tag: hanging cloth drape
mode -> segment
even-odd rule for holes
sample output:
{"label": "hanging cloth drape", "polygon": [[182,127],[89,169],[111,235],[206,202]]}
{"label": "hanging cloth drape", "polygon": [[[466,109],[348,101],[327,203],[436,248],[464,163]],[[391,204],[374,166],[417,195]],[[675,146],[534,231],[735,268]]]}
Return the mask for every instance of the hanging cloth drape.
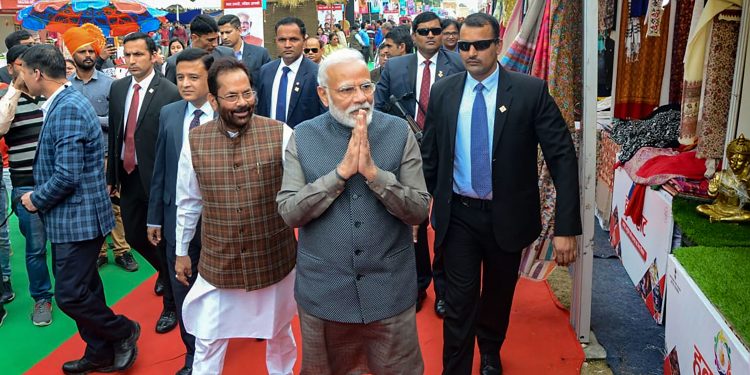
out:
{"label": "hanging cloth drape", "polygon": [[550,54],[549,53],[550,25],[550,10],[551,0],[546,0],[545,3],[539,34],[535,48],[534,58],[532,64],[531,75],[547,81],[548,75],[548,70]]}
{"label": "hanging cloth drape", "polygon": [[513,42],[520,30],[522,18],[523,1],[520,0],[516,2],[512,12],[512,14],[505,28],[502,32],[501,56],[504,55]]}
{"label": "hanging cloth drape", "polygon": [[691,28],[684,61],[684,77],[682,93],[681,128],[680,143],[684,145],[695,145],[698,141],[696,132],[701,100],[701,91],[703,76],[703,70],[709,33],[714,19],[718,14],[734,6],[741,7],[743,0],[708,0],[701,10],[701,1],[696,1]]}
{"label": "hanging cloth drape", "polygon": [[740,10],[728,10],[719,14],[717,18],[713,21],[708,50],[707,64],[705,69],[702,108],[697,126],[698,144],[698,157],[706,159],[718,159],[723,158],[733,79],[739,33],[740,19]]}
{"label": "hanging cloth drape", "polygon": [[500,62],[503,67],[509,70],[528,74],[531,70],[531,66],[534,56],[534,51],[541,26],[545,0],[534,0],[530,3],[528,11],[524,17],[520,32],[502,58]]}
{"label": "hanging cloth drape", "polygon": [[675,6],[677,6],[673,34],[673,46],[671,64],[669,103],[674,104],[679,103],[682,96],[682,84],[684,76],[684,63],[685,51],[688,40],[691,22],[691,16],[694,8],[695,0],[683,0],[675,2]]}

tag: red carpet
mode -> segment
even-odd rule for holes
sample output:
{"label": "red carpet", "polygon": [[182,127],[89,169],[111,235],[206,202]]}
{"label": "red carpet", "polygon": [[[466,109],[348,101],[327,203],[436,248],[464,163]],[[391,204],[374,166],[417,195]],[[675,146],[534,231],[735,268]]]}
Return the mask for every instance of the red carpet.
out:
{"label": "red carpet", "polygon": [[[545,282],[535,282],[521,279],[516,291],[508,336],[502,352],[504,374],[579,374],[585,357],[568,320],[568,312],[560,307]],[[140,322],[143,331],[139,343],[139,358],[128,374],[149,375],[174,374],[183,364],[184,349],[177,329],[165,335],[156,334],[153,329],[161,307],[160,299],[153,294],[153,276],[114,306],[114,310]],[[425,301],[424,310],[417,315],[419,335],[425,366],[425,374],[441,374],[442,322],[432,311],[433,294]],[[225,374],[265,374],[265,343],[242,339],[233,341],[230,345],[225,364]],[[62,362],[80,357],[85,349],[82,341],[77,334],[30,370],[27,374],[60,374]],[[296,318],[293,327],[299,345],[299,326]],[[475,357],[475,370],[478,365],[478,353]],[[294,371],[299,371],[299,358]]]}

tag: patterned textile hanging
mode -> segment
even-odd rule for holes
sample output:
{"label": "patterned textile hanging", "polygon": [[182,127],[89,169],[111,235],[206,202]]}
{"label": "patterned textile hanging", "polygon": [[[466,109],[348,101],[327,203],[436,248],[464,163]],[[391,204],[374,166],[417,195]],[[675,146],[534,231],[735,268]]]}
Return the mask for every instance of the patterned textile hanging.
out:
{"label": "patterned textile hanging", "polygon": [[536,44],[534,57],[532,63],[531,75],[546,81],[548,77],[549,48],[550,30],[550,10],[551,0],[546,0],[539,33]]}
{"label": "patterned textile hanging", "polygon": [[[570,130],[574,133],[574,123],[577,116],[576,107],[582,101],[582,35],[583,13],[580,1],[560,0],[550,0],[550,26],[548,84],[549,91],[559,107]],[[553,251],[552,240],[554,233],[554,218],[556,194],[549,171],[543,161],[541,151],[538,153],[538,164],[542,225],[542,231],[537,239],[523,251],[520,274],[525,277],[543,281],[556,267]],[[577,136],[573,140],[577,142]]]}
{"label": "patterned textile hanging", "polygon": [[598,20],[598,25],[599,35],[603,35],[608,36],[610,32],[614,29],[614,21],[616,10],[615,0],[599,0],[598,3],[599,7]]}
{"label": "patterned textile hanging", "polygon": [[679,103],[682,96],[682,83],[684,76],[684,63],[685,51],[688,40],[692,14],[695,0],[684,0],[676,2],[676,15],[674,23],[673,42],[670,83],[669,104]]}
{"label": "patterned textile hanging", "polygon": [[[657,37],[642,38],[638,61],[632,61],[625,51],[621,49],[618,55],[618,62],[617,66],[614,117],[621,119],[642,119],[649,115],[655,108],[659,106],[668,39],[669,22],[661,22],[661,36]],[[628,13],[622,12],[620,24],[622,30],[632,23]],[[622,31],[619,38],[620,45],[625,44],[626,36]],[[670,8],[666,7],[664,11],[668,14]],[[628,4],[627,0],[623,0],[623,6]]]}
{"label": "patterned textile hanging", "polygon": [[731,94],[739,33],[740,19],[740,10],[729,10],[721,13],[713,22],[708,50],[707,64],[704,76],[704,94],[702,100],[702,108],[697,126],[698,142],[697,157],[708,159],[718,159],[723,158]]}
{"label": "patterned textile hanging", "polygon": [[508,22],[507,26],[501,30],[502,36],[501,55],[504,55],[508,49],[512,44],[513,41],[518,34],[520,30],[522,15],[523,1],[517,1],[512,13],[512,15]]}
{"label": "patterned textile hanging", "polygon": [[531,65],[533,61],[537,39],[539,35],[540,26],[541,26],[544,7],[546,0],[533,0],[523,21],[520,32],[502,58],[500,62],[506,69],[522,73],[529,73],[531,70]]}
{"label": "patterned textile hanging", "polygon": [[681,106],[682,104],[681,116],[680,143],[684,145],[694,145],[698,144],[697,127],[698,118],[701,105],[701,92],[703,81],[703,69],[711,26],[716,16],[722,12],[733,7],[740,8],[743,0],[708,0],[701,10],[701,2],[697,0],[694,8],[690,34],[686,50],[684,63],[685,63]]}

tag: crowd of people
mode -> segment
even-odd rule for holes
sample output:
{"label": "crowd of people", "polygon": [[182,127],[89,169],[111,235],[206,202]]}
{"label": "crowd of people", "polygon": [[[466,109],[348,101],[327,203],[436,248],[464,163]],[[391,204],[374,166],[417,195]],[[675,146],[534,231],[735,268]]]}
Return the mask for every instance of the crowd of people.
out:
{"label": "crowd of people", "polygon": [[[0,100],[0,132],[7,146],[12,201],[26,245],[26,263],[34,305],[32,323],[45,326],[52,322],[52,302],[75,322],[87,348],[81,357],[61,365],[65,374],[124,371],[135,363],[141,324],[115,312],[104,301],[104,287],[96,269],[108,263],[107,250],[112,247],[115,264],[130,272],[139,267],[130,251],[137,251],[158,274],[154,288],[163,309],[151,327],[160,334],[178,328],[187,355],[177,374],[221,374],[230,338],[253,338],[266,341],[266,367],[270,374],[292,374],[298,351],[290,322],[299,315],[302,343],[301,374],[421,374],[425,371],[415,323],[431,283],[435,290],[434,312],[444,320],[443,374],[471,374],[476,339],[483,374],[502,374],[500,350],[505,337],[522,249],[540,233],[537,150],[540,145],[558,191],[554,253],[560,266],[576,261],[576,236],[581,233],[576,155],[568,129],[543,81],[504,70],[498,63],[500,30],[497,20],[483,13],[470,14],[462,24],[427,11],[400,26],[376,20],[372,37],[355,24],[348,40],[339,25],[320,27],[312,38],[301,19],[285,16],[274,25],[277,59],[271,59],[267,49],[244,42],[239,17],[198,15],[189,25],[189,40],[171,39],[165,59],[152,35],[136,32],[123,37],[123,56],[129,75],[116,81],[101,72],[111,53],[102,32],[92,24],[73,28],[62,35],[73,62],[69,72],[62,52],[50,45],[37,45],[21,30],[6,38],[8,86]],[[0,227],[0,263],[3,273],[0,325],[7,314],[2,306],[15,298],[10,283],[7,224]],[[46,259],[46,242],[51,243],[55,284],[53,294]],[[369,50],[380,54],[377,68],[368,69]],[[435,229],[434,256],[430,257],[427,230]]]}

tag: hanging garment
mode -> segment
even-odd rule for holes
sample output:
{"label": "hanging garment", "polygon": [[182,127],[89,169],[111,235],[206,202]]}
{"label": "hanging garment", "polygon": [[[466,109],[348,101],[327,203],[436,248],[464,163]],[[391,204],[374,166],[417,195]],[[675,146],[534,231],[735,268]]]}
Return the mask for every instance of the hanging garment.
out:
{"label": "hanging garment", "polygon": [[550,24],[550,10],[551,0],[545,0],[544,10],[540,27],[539,35],[537,39],[534,56],[532,64],[531,75],[546,81],[548,77],[549,50]]}
{"label": "hanging garment", "polygon": [[693,17],[684,62],[684,77],[682,93],[681,109],[680,143],[684,145],[693,145],[697,143],[697,121],[699,116],[703,75],[703,69],[709,33],[714,19],[718,14],[734,6],[741,7],[743,0],[707,0],[705,7],[701,7],[701,1],[696,1],[693,12]]}
{"label": "hanging garment", "polygon": [[502,32],[502,37],[501,51],[500,56],[504,55],[512,44],[514,40],[519,33],[523,17],[522,13],[523,7],[523,1],[517,1],[513,9],[511,16],[507,22],[505,29]]}
{"label": "hanging garment", "polygon": [[694,8],[695,0],[684,0],[675,2],[675,6],[677,6],[673,33],[673,45],[670,74],[670,81],[669,104],[680,103],[682,95],[682,84],[684,76],[684,63],[685,51],[688,40],[691,22],[691,16]]}
{"label": "hanging garment", "polygon": [[713,22],[708,51],[708,57],[705,73],[702,108],[697,126],[698,144],[698,156],[702,158],[713,159],[723,158],[731,94],[739,33],[740,19],[740,10],[730,10],[722,13]]}
{"label": "hanging garment", "polygon": [[676,147],[679,134],[679,128],[680,112],[676,110],[668,110],[663,112],[658,113],[651,118],[646,120],[624,120],[614,119],[611,135],[612,140],[621,146],[621,150],[618,159],[622,164],[629,161],[642,147]]}
{"label": "hanging garment", "polygon": [[[662,80],[666,58],[669,22],[661,22],[661,36],[641,39],[640,49],[637,61],[631,61],[624,49],[619,49],[615,91],[615,104],[614,117],[621,119],[643,119],[659,105],[660,101]],[[620,24],[622,30],[626,29],[631,22],[628,14],[623,12]],[[619,45],[624,45],[627,37],[625,33],[620,32]],[[627,0],[623,0],[623,5],[627,4]],[[665,7],[665,12],[670,11]]]}
{"label": "hanging garment", "polygon": [[598,3],[599,7],[598,20],[598,26],[599,34],[604,36],[608,36],[610,32],[614,29],[614,23],[616,11],[616,5],[614,0],[599,0]]}
{"label": "hanging garment", "polygon": [[544,6],[547,0],[533,0],[524,18],[520,32],[516,37],[509,48],[501,59],[500,63],[506,69],[522,73],[529,73],[531,70],[531,66],[533,59],[537,40],[542,20]]}

